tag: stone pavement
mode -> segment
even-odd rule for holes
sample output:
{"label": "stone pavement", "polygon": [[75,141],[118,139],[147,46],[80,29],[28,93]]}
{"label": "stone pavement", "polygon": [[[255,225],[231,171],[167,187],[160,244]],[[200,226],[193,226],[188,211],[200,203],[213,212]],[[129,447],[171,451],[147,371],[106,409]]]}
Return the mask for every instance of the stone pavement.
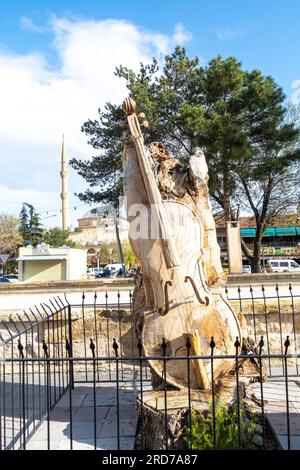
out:
{"label": "stone pavement", "polygon": [[[72,418],[73,450],[94,450],[94,397],[92,384],[77,384],[72,392]],[[96,428],[97,450],[112,450],[117,449],[117,402],[116,385],[112,383],[102,383],[96,385]],[[139,392],[137,384],[133,382],[119,385],[120,446],[121,450],[130,450],[134,448],[137,423],[136,398]],[[69,393],[68,390],[50,414],[50,450],[69,450],[71,445],[70,430]],[[44,421],[28,442],[26,448],[30,450],[47,450],[47,421]]]}
{"label": "stone pavement", "polygon": [[[72,414],[73,450],[94,450],[94,397],[92,384],[84,383],[77,383],[72,393]],[[117,388],[114,382],[107,383],[102,382],[96,384],[96,429],[97,449],[108,450],[117,449]],[[263,391],[265,407],[265,414],[282,448],[288,449],[285,379],[281,376],[270,377],[263,385]],[[120,449],[125,450],[130,450],[134,448],[137,423],[136,398],[139,393],[139,383],[132,381],[134,374],[126,372],[124,376],[126,382],[119,385],[120,422]],[[47,449],[47,422],[43,421],[41,425],[37,427],[45,408],[45,388],[41,387],[41,393],[39,393],[39,387],[36,383],[32,388],[28,388],[28,399],[26,415],[26,434],[32,433],[31,437],[27,442],[26,448],[30,450]],[[6,413],[1,419],[6,431],[2,438],[2,442],[11,448],[18,448],[22,443],[22,435],[23,421],[21,404],[19,400],[20,394],[20,382],[14,384],[7,382],[5,389],[5,399]],[[69,392],[68,389],[50,413],[50,450],[70,450],[70,421]],[[288,384],[290,423],[290,441],[292,450],[300,450],[300,377],[290,376]],[[247,390],[260,399],[260,384],[255,383]],[[151,390],[150,382],[143,382],[143,391]],[[282,370],[278,370],[278,375],[282,374]],[[276,374],[276,370],[272,369],[272,373]]]}
{"label": "stone pavement", "polygon": [[[284,450],[288,450],[288,436],[287,413],[286,386],[284,378],[280,377],[271,377],[263,385],[263,395],[265,406],[265,415],[276,436],[279,443]],[[300,377],[289,377],[288,386],[288,397],[290,429],[290,446],[291,450],[300,450]],[[261,399],[260,387],[260,383],[251,385],[250,390],[254,393],[257,398]]]}

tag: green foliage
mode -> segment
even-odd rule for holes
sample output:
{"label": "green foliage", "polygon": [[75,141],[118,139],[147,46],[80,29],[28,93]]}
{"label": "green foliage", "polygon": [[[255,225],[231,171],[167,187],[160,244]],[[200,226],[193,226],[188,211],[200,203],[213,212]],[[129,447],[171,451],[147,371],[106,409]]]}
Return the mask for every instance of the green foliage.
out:
{"label": "green foliage", "polygon": [[109,243],[111,244],[106,244],[101,246],[99,252],[100,250],[100,262],[103,266],[107,264],[114,263],[120,263],[120,256],[117,243]]}
{"label": "green foliage", "polygon": [[0,252],[7,253],[13,256],[17,254],[18,249],[22,244],[23,240],[21,235],[18,230],[18,219],[11,215],[2,213],[0,216]]}
{"label": "green foliage", "polygon": [[124,259],[125,266],[130,269],[131,268],[137,264],[137,259],[133,252],[133,251],[129,242],[123,242],[122,244],[122,248]]}
{"label": "green foliage", "polygon": [[[212,414],[211,408],[206,415],[192,411],[191,416],[191,442],[190,439],[190,426],[186,424],[183,431],[184,441],[188,448],[195,450],[222,450],[239,449],[238,411],[236,406],[232,408],[225,404],[218,404],[215,413],[215,427],[216,445],[214,448],[214,436]],[[240,416],[240,425],[241,449],[247,449],[251,445],[256,426],[252,415],[247,419],[241,403]]]}
{"label": "green foliage", "polygon": [[44,237],[44,241],[52,247],[54,248],[58,248],[64,246],[68,246],[72,248],[80,248],[80,245],[76,244],[77,243],[69,239],[69,232],[65,231],[58,227],[54,227],[46,231]]}
{"label": "green foliage", "polygon": [[20,213],[19,220],[19,233],[22,235],[25,245],[30,245],[35,246],[39,242],[43,240],[43,228],[40,219],[39,215],[31,204],[23,203],[22,209]]}

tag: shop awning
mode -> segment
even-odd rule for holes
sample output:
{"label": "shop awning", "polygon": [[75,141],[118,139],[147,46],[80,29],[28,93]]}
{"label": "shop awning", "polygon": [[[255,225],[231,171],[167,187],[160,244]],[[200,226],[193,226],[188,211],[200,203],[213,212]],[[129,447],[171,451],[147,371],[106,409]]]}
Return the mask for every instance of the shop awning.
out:
{"label": "shop awning", "polygon": [[[289,227],[271,227],[266,229],[263,236],[266,237],[293,236],[300,236],[300,227],[297,227],[291,226]],[[242,238],[254,238],[256,235],[256,228],[241,228],[240,231]]]}

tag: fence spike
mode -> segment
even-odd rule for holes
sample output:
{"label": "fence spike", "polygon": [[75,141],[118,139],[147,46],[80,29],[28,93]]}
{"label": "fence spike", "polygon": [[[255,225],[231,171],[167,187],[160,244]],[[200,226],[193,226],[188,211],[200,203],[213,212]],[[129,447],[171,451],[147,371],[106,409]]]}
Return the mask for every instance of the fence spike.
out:
{"label": "fence spike", "polygon": [[66,341],[66,345],[65,345],[68,357],[70,358],[71,356],[71,347],[69,342],[67,338]]}
{"label": "fence spike", "polygon": [[163,338],[162,344],[163,356],[166,356],[167,344],[165,340],[165,338]]}
{"label": "fence spike", "polygon": [[57,313],[61,310],[61,306],[57,300],[56,296],[55,298],[54,296],[54,301],[56,302],[57,306],[59,309],[57,312]]}
{"label": "fence spike", "polygon": [[115,356],[118,357],[118,345],[115,338],[113,340],[113,348],[115,352]]}
{"label": "fence spike", "polygon": [[187,351],[189,356],[190,350],[192,346],[190,339],[189,335],[188,337],[187,335],[186,345]]}
{"label": "fence spike", "polygon": [[19,338],[18,341],[18,350],[21,358],[24,359],[24,347],[21,342]]}
{"label": "fence spike", "polygon": [[[1,321],[0,324],[2,324],[12,339],[13,335],[8,327],[5,322]],[[17,332],[19,333],[18,329]]]}
{"label": "fence spike", "polygon": [[64,293],[64,297],[66,301],[68,306],[70,305],[69,301],[68,301],[66,293]]}
{"label": "fence spike", "polygon": [[93,358],[95,358],[95,345],[92,339],[90,339],[90,350],[91,348]]}
{"label": "fence spike", "polygon": [[290,346],[290,342],[289,337],[288,335],[287,338],[284,344],[285,348],[285,355],[287,355],[289,346]]}
{"label": "fence spike", "polygon": [[263,354],[262,353],[262,350],[264,346],[264,338],[262,335],[259,343],[259,355]]}
{"label": "fence spike", "polygon": [[29,310],[31,314],[34,318],[35,322],[39,321],[38,320],[34,312],[30,307]]}
{"label": "fence spike", "polygon": [[239,337],[236,337],[236,341],[235,341],[234,345],[236,349],[236,354],[238,354],[238,350],[240,346],[240,344]]}
{"label": "fence spike", "polygon": [[49,357],[48,354],[48,347],[44,339],[42,342],[42,348],[44,352],[45,357],[47,358]]}
{"label": "fence spike", "polygon": [[[18,318],[20,323],[21,323],[25,330],[26,328],[26,326],[19,314],[17,314],[17,318]],[[23,313],[25,313],[25,310],[23,310]]]}
{"label": "fence spike", "polygon": [[53,301],[51,300],[53,299],[49,299],[49,301],[53,307],[54,308],[54,312],[51,313],[58,313],[58,311]]}
{"label": "fence spike", "polygon": [[141,338],[138,338],[137,348],[139,352],[140,357],[142,354],[143,345],[142,344]]}
{"label": "fence spike", "polygon": [[211,349],[212,354],[213,352],[213,351],[216,346],[214,339],[214,337],[211,337],[210,347]]}

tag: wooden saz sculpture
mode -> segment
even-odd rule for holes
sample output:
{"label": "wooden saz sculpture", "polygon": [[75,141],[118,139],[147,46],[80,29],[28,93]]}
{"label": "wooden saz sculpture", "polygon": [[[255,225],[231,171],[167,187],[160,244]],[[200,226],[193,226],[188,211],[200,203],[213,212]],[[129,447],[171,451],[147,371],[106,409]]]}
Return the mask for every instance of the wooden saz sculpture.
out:
{"label": "wooden saz sculpture", "polygon": [[[142,292],[137,313],[139,319],[140,333],[145,355],[151,357],[162,357],[162,340],[166,342],[168,356],[182,357],[182,360],[167,359],[166,383],[179,389],[187,387],[187,337],[191,344],[191,356],[209,356],[211,352],[210,344],[212,336],[216,345],[214,355],[226,355],[235,354],[234,345],[237,337],[241,343],[241,335],[239,323],[232,309],[221,293],[224,275],[220,261],[220,250],[217,243],[215,225],[212,214],[207,185],[208,173],[204,154],[199,152],[190,157],[189,167],[185,168],[175,159],[170,156],[162,144],[153,143],[146,148],[133,100],[125,99],[123,109],[127,116],[131,137],[130,143],[126,144],[124,152],[124,190],[127,206],[127,216],[130,224],[129,236],[132,247],[140,263]],[[192,360],[190,366],[191,387],[197,389],[208,389],[211,384],[211,360]],[[233,367],[233,361],[228,359],[215,359],[214,364],[214,379],[220,379]],[[163,360],[150,360],[150,366],[158,377],[163,377]]]}

